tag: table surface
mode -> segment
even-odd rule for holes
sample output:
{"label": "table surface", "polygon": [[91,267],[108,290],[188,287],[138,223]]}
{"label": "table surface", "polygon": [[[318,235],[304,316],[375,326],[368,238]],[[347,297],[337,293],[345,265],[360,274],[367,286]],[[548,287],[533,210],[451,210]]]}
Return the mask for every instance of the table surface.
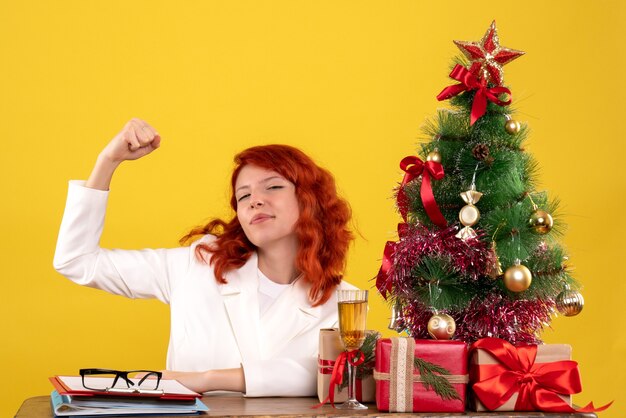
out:
{"label": "table surface", "polygon": [[[389,413],[379,412],[374,404],[368,404],[368,410],[350,411],[334,409],[328,404],[316,409],[311,408],[319,403],[317,398],[246,398],[240,395],[224,394],[203,396],[202,401],[210,408],[209,412],[199,416],[216,417],[273,417],[277,418],[296,417],[379,417],[383,416],[398,417],[438,417],[450,417],[493,418],[497,417],[516,418],[538,418],[542,417],[559,418],[597,418],[595,413],[572,413],[512,412],[501,413],[483,412],[447,413]],[[49,396],[40,396],[27,399],[22,405],[14,418],[53,418]]]}

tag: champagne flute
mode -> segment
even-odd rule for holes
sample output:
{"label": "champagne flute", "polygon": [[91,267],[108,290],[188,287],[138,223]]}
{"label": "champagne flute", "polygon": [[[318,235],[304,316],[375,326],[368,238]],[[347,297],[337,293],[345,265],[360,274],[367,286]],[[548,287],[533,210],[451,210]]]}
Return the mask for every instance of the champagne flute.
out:
{"label": "champagne flute", "polygon": [[[365,338],[367,310],[368,290],[338,290],[337,294],[338,302],[339,322],[340,336],[345,349],[350,353],[361,348]],[[356,400],[355,390],[356,380],[356,367],[348,361],[348,400],[336,408],[343,409],[367,409],[367,407]]]}

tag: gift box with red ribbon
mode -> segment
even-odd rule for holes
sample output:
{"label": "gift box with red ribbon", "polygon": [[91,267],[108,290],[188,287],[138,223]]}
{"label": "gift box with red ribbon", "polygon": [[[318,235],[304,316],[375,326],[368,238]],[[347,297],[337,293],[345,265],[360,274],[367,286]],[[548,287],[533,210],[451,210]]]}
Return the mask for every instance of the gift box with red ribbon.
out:
{"label": "gift box with red ribbon", "polygon": [[[329,395],[329,389],[331,385],[331,379],[336,360],[344,350],[338,329],[334,328],[320,329],[320,344],[319,346],[317,391],[320,402],[323,402]],[[375,383],[371,371],[363,374],[363,370],[372,369],[373,365],[364,364],[357,366],[356,390],[355,397],[361,402],[374,402],[375,398]],[[346,385],[335,384],[333,402],[336,403],[341,403],[347,400],[348,396],[348,390]],[[379,336],[379,332],[368,330],[367,335]]]}
{"label": "gift box with red ribbon", "polygon": [[467,374],[467,347],[465,343],[457,341],[415,340],[411,338],[396,337],[377,340],[374,376],[376,383],[376,403],[378,410],[394,412],[461,412],[465,411],[465,400],[466,386],[469,378]]}
{"label": "gift box with red ribbon", "polygon": [[606,409],[610,404],[596,409],[592,402],[583,408],[575,409],[571,407],[571,395],[582,391],[580,376],[577,363],[571,360],[571,346],[562,344],[528,345],[516,347],[503,340],[495,338],[484,338],[474,343],[470,349],[470,378],[473,395],[473,405],[477,411],[533,411],[556,412],[594,412]]}

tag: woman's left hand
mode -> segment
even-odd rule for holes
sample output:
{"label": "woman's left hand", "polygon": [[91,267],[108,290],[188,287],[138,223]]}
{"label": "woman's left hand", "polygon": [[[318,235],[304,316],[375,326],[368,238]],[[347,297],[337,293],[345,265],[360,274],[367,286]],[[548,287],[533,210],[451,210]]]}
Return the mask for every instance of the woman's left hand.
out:
{"label": "woman's left hand", "polygon": [[208,371],[200,372],[186,372],[163,370],[162,373],[162,379],[176,380],[189,389],[198,393],[202,393],[210,390],[210,379],[208,375]]}
{"label": "woman's left hand", "polygon": [[[202,393],[217,390],[221,390],[239,392],[245,393],[245,379],[243,369],[241,367],[230,369],[209,370],[201,372],[187,372],[166,370],[162,370],[162,379],[172,380],[176,380],[184,386],[198,393]],[[144,376],[141,374],[135,377],[140,378]]]}

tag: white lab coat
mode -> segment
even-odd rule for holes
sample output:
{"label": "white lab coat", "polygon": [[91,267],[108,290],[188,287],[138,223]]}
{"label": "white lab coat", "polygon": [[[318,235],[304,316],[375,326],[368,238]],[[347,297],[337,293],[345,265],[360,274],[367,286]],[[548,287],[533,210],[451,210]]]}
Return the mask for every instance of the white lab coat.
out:
{"label": "white lab coat", "polygon": [[[334,292],[329,300],[321,306],[312,307],[308,299],[309,284],[303,279],[297,280],[286,289],[263,315],[259,315],[257,255],[253,254],[244,266],[226,274],[227,284],[221,285],[216,282],[213,270],[209,265],[198,261],[194,253],[197,242],[190,246],[172,249],[112,250],[99,248],[99,242],[104,222],[108,192],[83,187],[82,182],[71,181],[65,211],[59,234],[54,261],[55,269],[76,283],[132,298],[156,298],[170,305],[171,329],[166,366],[168,370],[189,371],[243,367],[247,396],[311,396],[316,394],[316,375],[319,329],[333,327],[337,325],[337,300]],[[200,242],[212,242],[214,236],[204,236]],[[341,288],[355,288],[343,281]]]}

